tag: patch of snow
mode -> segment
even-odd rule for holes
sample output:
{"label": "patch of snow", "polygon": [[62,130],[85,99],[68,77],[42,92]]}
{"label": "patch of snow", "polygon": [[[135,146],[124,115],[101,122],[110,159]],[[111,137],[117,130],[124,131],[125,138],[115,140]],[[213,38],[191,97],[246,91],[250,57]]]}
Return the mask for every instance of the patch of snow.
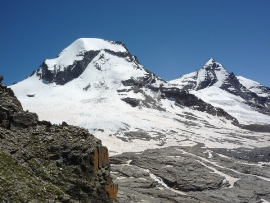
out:
{"label": "patch of snow", "polygon": [[164,85],[164,86],[168,88],[170,87],[174,87],[174,86],[179,88],[181,89],[186,85],[190,84],[192,82],[196,82],[197,80],[197,72],[193,72],[182,76],[177,79],[169,81],[168,82],[168,83]]}
{"label": "patch of snow", "polygon": [[208,158],[211,159],[213,157],[212,152],[211,150],[207,150],[203,153],[208,153]]}
{"label": "patch of snow", "polygon": [[270,201],[268,201],[264,199],[260,199],[260,203],[270,203]]}
{"label": "patch of snow", "polygon": [[132,161],[133,160],[128,160],[127,163],[127,165],[131,165],[130,164]]}
{"label": "patch of snow", "polygon": [[174,192],[182,195],[186,195],[185,193],[178,190],[176,190],[172,188],[170,188],[166,183],[165,184],[161,178],[155,175],[151,172],[149,171],[151,170],[145,169],[143,170],[148,173],[149,173],[149,176],[154,180],[160,184],[164,187]]}
{"label": "patch of snow", "polygon": [[118,177],[115,179],[126,179],[128,177]]}

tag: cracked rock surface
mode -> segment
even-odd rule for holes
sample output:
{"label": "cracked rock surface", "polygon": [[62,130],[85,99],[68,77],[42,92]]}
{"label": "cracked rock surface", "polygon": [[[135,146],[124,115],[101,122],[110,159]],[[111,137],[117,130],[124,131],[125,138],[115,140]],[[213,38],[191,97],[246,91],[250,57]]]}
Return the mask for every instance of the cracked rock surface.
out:
{"label": "cracked rock surface", "polygon": [[[118,200],[123,203],[130,202],[212,202],[252,202],[256,203],[263,202],[263,200],[270,201],[270,167],[269,162],[259,162],[255,160],[250,151],[245,153],[246,156],[251,156],[252,160],[248,162],[236,156],[228,150],[210,149],[205,148],[202,146],[198,145],[193,147],[168,147],[160,149],[154,149],[148,150],[138,153],[125,153],[111,157],[112,169],[112,176],[117,179],[114,181],[119,184]],[[235,149],[236,154],[240,153],[244,154],[244,149],[239,150],[239,153]],[[262,150],[270,152],[270,148]],[[268,157],[268,152],[263,155]]]}

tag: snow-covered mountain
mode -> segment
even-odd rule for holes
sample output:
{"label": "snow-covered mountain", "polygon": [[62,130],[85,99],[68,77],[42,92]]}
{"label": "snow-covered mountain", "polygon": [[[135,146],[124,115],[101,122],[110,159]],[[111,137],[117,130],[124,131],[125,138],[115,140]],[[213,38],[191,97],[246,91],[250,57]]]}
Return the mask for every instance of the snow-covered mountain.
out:
{"label": "snow-covered mountain", "polygon": [[[221,90],[217,93],[234,102],[238,101],[242,108],[250,108],[241,97],[228,92],[244,90],[250,92],[246,87],[239,85],[228,85],[232,81],[238,81],[233,74],[229,74],[222,66],[211,59],[200,71],[168,83],[161,79],[141,65],[136,57],[130,54],[125,45],[119,42],[88,38],[80,38],[64,49],[55,59],[47,59],[41,65],[31,76],[11,87],[21,102],[24,108],[37,113],[40,119],[49,120],[53,123],[60,123],[64,121],[70,124],[81,126],[86,128],[100,138],[106,145],[110,146],[111,153],[118,153],[126,151],[139,151],[144,149],[176,145],[195,145],[202,142],[207,146],[233,148],[239,146],[250,146],[250,140],[246,139],[235,143],[235,133],[239,133],[239,136],[246,134],[246,130],[239,129],[237,119],[242,117],[231,111],[229,114],[223,110],[224,104],[230,105],[228,101],[219,101],[218,105],[210,99],[208,102],[202,95],[208,96],[209,92],[202,92],[210,87]],[[269,116],[265,115],[264,121],[270,122]],[[265,145],[265,142],[257,142],[258,146]],[[193,94],[183,91],[189,89]],[[257,112],[258,116],[264,115]],[[264,132],[260,136],[265,137]],[[125,144],[132,143],[132,145]]]}
{"label": "snow-covered mountain", "polygon": [[205,64],[204,66],[197,71],[182,76],[175,80],[169,81],[168,85],[171,86],[186,90],[200,98],[204,101],[211,104],[216,107],[220,107],[236,118],[242,123],[270,123],[269,117],[270,113],[269,102],[270,89],[256,82],[240,77],[236,77],[233,73],[229,73],[221,64],[210,58]]}

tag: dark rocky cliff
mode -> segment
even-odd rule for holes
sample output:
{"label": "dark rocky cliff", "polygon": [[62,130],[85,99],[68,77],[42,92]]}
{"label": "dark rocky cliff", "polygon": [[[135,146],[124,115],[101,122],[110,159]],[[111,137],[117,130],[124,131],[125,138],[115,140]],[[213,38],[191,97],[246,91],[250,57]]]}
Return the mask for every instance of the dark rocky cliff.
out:
{"label": "dark rocky cliff", "polygon": [[69,203],[82,202],[109,203],[115,201],[117,197],[118,185],[113,184],[112,178],[110,176],[110,166],[107,147],[102,146],[101,141],[90,134],[85,129],[73,126],[69,126],[64,121],[62,125],[53,125],[49,122],[45,121],[39,121],[38,116],[34,113],[23,111],[21,104],[15,96],[12,90],[0,82],[0,84],[0,187],[0,202],[6,203],[11,202],[58,202]]}
{"label": "dark rocky cliff", "polygon": [[80,76],[86,68],[89,63],[98,55],[100,51],[88,51],[86,52],[81,54],[84,58],[84,60],[78,61],[74,61],[72,65],[67,66],[64,71],[57,71],[56,66],[54,71],[52,71],[48,70],[48,67],[45,61],[41,64],[40,68],[35,72],[32,74],[37,74],[40,78],[48,82],[55,82],[56,84],[63,85],[72,80]]}

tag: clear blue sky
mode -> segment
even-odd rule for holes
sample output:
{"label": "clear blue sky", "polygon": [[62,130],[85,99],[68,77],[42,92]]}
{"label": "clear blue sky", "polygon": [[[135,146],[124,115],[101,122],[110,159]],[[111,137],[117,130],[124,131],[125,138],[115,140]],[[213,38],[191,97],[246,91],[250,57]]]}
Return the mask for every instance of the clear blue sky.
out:
{"label": "clear blue sky", "polygon": [[54,1],[42,0],[0,0],[0,23],[1,27],[0,36],[0,72],[5,78],[4,82],[9,85],[22,80],[29,75],[47,58],[54,58],[66,47],[78,38],[85,37],[103,38],[109,40],[116,40],[124,42],[132,54],[137,56],[142,65],[166,80],[174,79],[184,74],[192,72],[199,68],[211,57],[222,64],[228,71],[257,81],[270,87],[270,0],[168,0],[109,0],[103,1],[85,0],[58,0]]}

